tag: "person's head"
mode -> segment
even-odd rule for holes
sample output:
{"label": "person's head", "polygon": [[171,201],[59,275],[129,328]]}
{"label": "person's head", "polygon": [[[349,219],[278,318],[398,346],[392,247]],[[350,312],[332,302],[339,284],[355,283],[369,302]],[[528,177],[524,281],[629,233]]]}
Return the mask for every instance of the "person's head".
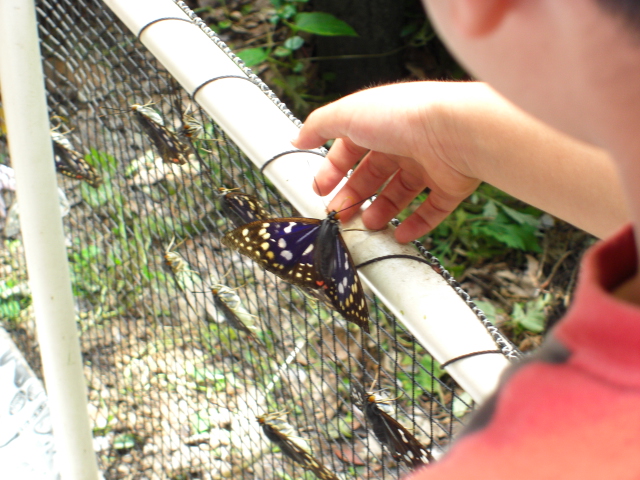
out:
{"label": "person's head", "polygon": [[580,138],[606,147],[611,141],[607,137],[621,128],[619,114],[611,111],[636,105],[638,117],[626,119],[640,126],[640,96],[637,89],[640,84],[640,1],[625,0],[423,0],[428,13],[441,37],[471,74],[489,83],[512,101],[543,120]]}
{"label": "person's head", "polygon": [[625,28],[629,29],[632,34],[637,35],[640,39],[640,1],[636,0],[595,0],[603,10],[618,17],[625,24]]}

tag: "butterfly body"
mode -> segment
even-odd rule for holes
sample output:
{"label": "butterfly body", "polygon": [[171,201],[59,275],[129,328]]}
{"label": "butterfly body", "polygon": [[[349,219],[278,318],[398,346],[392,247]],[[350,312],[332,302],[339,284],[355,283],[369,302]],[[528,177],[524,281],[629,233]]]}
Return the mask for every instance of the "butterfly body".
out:
{"label": "butterfly body", "polygon": [[171,273],[176,275],[180,274],[189,269],[189,267],[185,259],[179,254],[175,252],[171,251],[167,251],[164,255],[164,259],[163,266],[165,270]]}
{"label": "butterfly body", "polygon": [[336,238],[340,235],[339,222],[337,218],[337,212],[334,211],[329,214],[327,218],[321,222],[315,246],[316,252],[314,256],[314,264],[317,270],[323,278],[330,278],[333,272],[334,264],[333,259],[336,253],[337,247],[336,242],[332,240]]}
{"label": "butterfly body", "polygon": [[204,135],[204,128],[202,124],[196,120],[196,118],[190,115],[184,114],[182,120],[182,127],[180,133],[183,136],[193,140],[200,138]]}
{"label": "butterfly body", "polygon": [[158,151],[164,162],[182,165],[187,163],[190,147],[179,139],[178,135],[166,127],[163,119],[158,112],[145,105],[133,104],[131,108],[138,123],[149,137]]}
{"label": "butterfly body", "polygon": [[309,446],[306,440],[298,436],[293,427],[281,418],[284,414],[281,412],[274,412],[257,417],[257,421],[261,426],[264,433],[267,438],[281,449],[282,453],[301,465],[306,469],[312,471],[316,476],[322,480],[338,480],[337,474],[329,470],[312,456]]}
{"label": "butterfly body", "polygon": [[392,409],[389,403],[390,399],[382,398],[371,392],[362,392],[356,402],[359,407],[363,409],[365,416],[372,427],[373,432],[379,442],[383,444],[397,462],[402,461],[410,467],[415,468],[429,463],[433,460],[431,454],[423,444],[391,415]]}
{"label": "butterfly body", "polygon": [[163,255],[163,261],[162,266],[164,270],[172,274],[177,279],[182,276],[191,271],[191,269],[188,263],[184,257],[175,251],[171,250],[174,244],[174,240],[172,240],[166,249]]}
{"label": "butterfly body", "polygon": [[182,291],[191,294],[203,291],[203,282],[199,274],[191,269],[191,267],[185,258],[177,252],[171,250],[172,244],[170,244],[163,256],[164,261],[162,265],[164,270],[169,272],[172,275],[178,286]]}
{"label": "butterfly body", "polygon": [[102,183],[102,179],[96,172],[93,167],[86,162],[81,154],[74,149],[65,135],[55,131],[51,131],[51,135],[53,146],[55,165],[58,172],[68,177],[84,181],[96,189]]}
{"label": "butterfly body", "polygon": [[263,343],[255,334],[253,323],[253,317],[242,305],[240,298],[233,289],[221,284],[216,284],[211,286],[211,291],[213,295],[216,308],[222,315],[229,325],[236,330],[246,333],[254,342],[262,345]]}
{"label": "butterfly body", "polygon": [[368,311],[363,290],[352,259],[340,232],[336,212],[332,212],[323,220],[309,218],[293,217],[259,220],[239,227],[225,235],[222,240],[223,244],[235,249],[258,263],[265,269],[291,283],[310,290],[320,290],[320,297],[324,299],[347,320],[353,322],[368,332]]}

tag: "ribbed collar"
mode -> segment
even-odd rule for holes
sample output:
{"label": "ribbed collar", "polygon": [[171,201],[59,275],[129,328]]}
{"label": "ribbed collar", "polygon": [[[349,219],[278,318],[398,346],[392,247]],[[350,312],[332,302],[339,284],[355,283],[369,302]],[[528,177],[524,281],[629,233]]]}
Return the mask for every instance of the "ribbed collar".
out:
{"label": "ribbed collar", "polygon": [[611,238],[596,245],[584,256],[573,304],[565,318],[554,328],[551,334],[567,347],[571,352],[570,362],[586,372],[623,387],[640,387],[640,307],[618,299],[612,295],[611,291],[635,274],[637,267],[637,257],[632,226],[627,226]]}

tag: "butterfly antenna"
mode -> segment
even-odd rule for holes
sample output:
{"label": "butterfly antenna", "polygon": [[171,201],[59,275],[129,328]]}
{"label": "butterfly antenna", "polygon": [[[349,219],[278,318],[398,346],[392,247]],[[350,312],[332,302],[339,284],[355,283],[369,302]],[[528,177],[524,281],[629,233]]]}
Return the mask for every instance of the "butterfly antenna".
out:
{"label": "butterfly antenna", "polygon": [[345,208],[340,210],[341,211],[347,210],[347,209],[360,205],[374,197],[370,196],[363,199]]}
{"label": "butterfly antenna", "polygon": [[[220,279],[220,282],[222,282],[229,274],[232,271],[233,267],[234,266],[230,266],[223,275]],[[246,285],[246,283],[242,285],[242,286]],[[239,288],[241,287],[237,287],[235,288]]]}
{"label": "butterfly antenna", "polygon": [[[174,247],[175,238],[175,234],[171,239],[170,243],[165,251],[166,253],[170,253],[168,252],[172,251],[172,247]],[[185,241],[186,243],[187,238],[186,238],[179,242],[180,243],[175,244],[175,249],[179,248]]]}
{"label": "butterfly antenna", "polygon": [[175,240],[175,236],[173,236],[170,242],[170,243],[167,248],[166,247],[165,253],[169,253],[171,250]]}
{"label": "butterfly antenna", "polygon": [[378,364],[376,371],[376,373],[370,388],[369,391],[373,391],[374,387],[378,381],[380,372],[380,368]]}
{"label": "butterfly antenna", "polygon": [[[367,197],[349,206],[344,208],[340,207],[340,208],[336,213],[336,218],[339,218],[339,214],[342,212],[354,207],[360,205],[368,200],[369,200],[373,197]],[[344,205],[344,202],[350,198],[351,197],[347,197],[343,202]]]}

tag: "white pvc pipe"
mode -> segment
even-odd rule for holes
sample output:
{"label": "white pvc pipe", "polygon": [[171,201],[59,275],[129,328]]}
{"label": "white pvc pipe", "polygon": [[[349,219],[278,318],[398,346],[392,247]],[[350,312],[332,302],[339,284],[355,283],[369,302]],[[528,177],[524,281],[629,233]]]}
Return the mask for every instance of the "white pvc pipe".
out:
{"label": "white pvc pipe", "polygon": [[98,478],[98,470],[93,449],[81,355],[75,321],[75,314],[60,211],[52,150],[34,3],[29,0],[0,0],[0,82],[12,164],[15,170],[20,211],[20,219],[45,380],[49,403],[56,449],[56,460],[64,480],[90,480]]}
{"label": "white pvc pipe", "polygon": [[[195,99],[254,163],[259,167],[278,154],[293,150],[290,141],[298,132],[298,128],[254,83],[236,77],[246,77],[245,73],[195,24],[171,18],[190,19],[172,0],[104,0],[136,36],[143,30],[140,36],[142,42],[189,93],[197,92]],[[440,363],[469,353],[497,349],[494,341],[475,315],[440,275],[427,265],[410,260],[394,259],[376,263],[361,269],[360,273],[365,282]],[[324,201],[312,192],[313,176],[322,158],[312,153],[299,152],[282,156],[267,166],[265,173],[279,190],[303,215],[319,218],[326,216]],[[501,355],[489,354],[469,358],[452,363],[447,369],[456,380],[476,401],[481,402],[493,391],[509,361]],[[416,255],[415,249],[395,243],[391,229],[381,232],[347,232],[344,236],[356,264],[385,255]],[[357,218],[344,227],[351,228],[360,224]],[[203,86],[210,79],[217,79]]]}

